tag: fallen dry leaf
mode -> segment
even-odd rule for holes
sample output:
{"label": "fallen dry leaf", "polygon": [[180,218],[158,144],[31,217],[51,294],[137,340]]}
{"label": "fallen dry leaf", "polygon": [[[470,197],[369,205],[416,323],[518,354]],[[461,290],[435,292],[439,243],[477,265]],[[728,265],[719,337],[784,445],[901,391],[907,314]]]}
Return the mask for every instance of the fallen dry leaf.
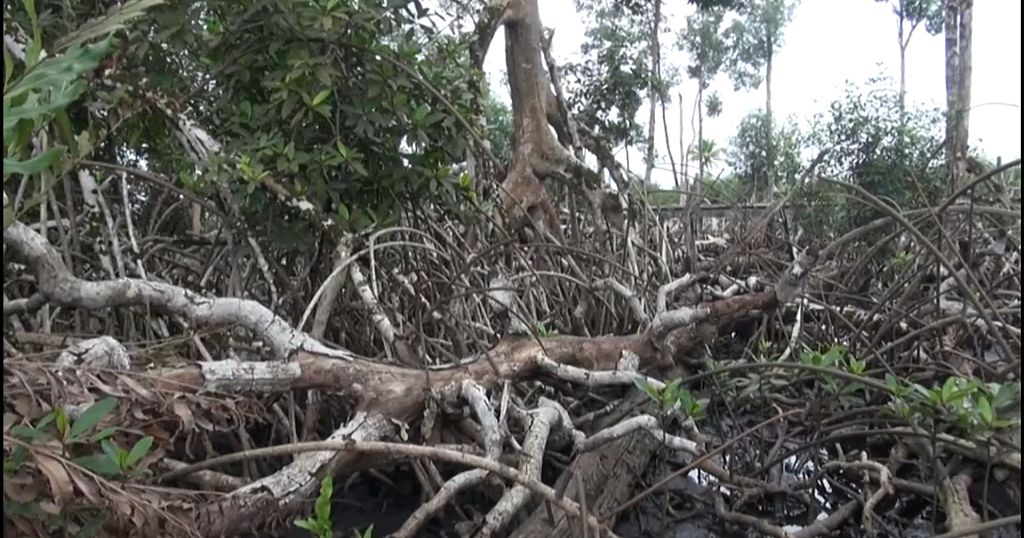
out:
{"label": "fallen dry leaf", "polygon": [[94,505],[101,505],[101,498],[93,482],[75,473],[71,473],[71,477],[78,490],[88,502]]}
{"label": "fallen dry leaf", "polygon": [[3,487],[5,499],[24,504],[34,501],[39,497],[39,485],[37,479],[27,474],[17,475],[4,474]]}
{"label": "fallen dry leaf", "polygon": [[54,502],[58,507],[62,507],[65,503],[73,497],[74,491],[74,486],[70,477],[62,462],[52,457],[45,454],[35,453],[34,458],[40,471],[45,475],[49,483]]}
{"label": "fallen dry leaf", "polygon": [[173,411],[182,421],[182,429],[185,431],[191,431],[195,425],[194,417],[191,411],[187,405],[180,401],[174,401],[172,405]]}

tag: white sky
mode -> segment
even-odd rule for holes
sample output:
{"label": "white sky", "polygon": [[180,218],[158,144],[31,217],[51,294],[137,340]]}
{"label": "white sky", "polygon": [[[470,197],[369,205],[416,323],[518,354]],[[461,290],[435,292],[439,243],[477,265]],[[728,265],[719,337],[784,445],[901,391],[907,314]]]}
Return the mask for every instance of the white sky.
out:
{"label": "white sky", "polygon": [[[791,23],[786,27],[784,42],[775,59],[773,82],[773,106],[778,117],[789,117],[801,125],[841,95],[847,80],[860,84],[881,73],[892,77],[895,89],[898,79],[898,54],[895,17],[889,4],[870,0],[803,0],[796,8]],[[971,141],[989,157],[1018,158],[1021,152],[1021,2],[982,0],[974,3]],[[918,27],[907,52],[908,99],[912,102],[945,108],[943,36],[933,36]],[[764,89],[735,93],[727,76],[721,76],[711,87],[719,92],[724,106],[722,116],[705,121],[705,135],[724,147],[741,119],[752,110],[764,107]],[[557,61],[564,63],[577,57],[585,29],[582,16],[577,13],[572,0],[539,0],[543,24],[555,29],[554,52]],[[696,83],[688,79],[671,92],[673,100],[667,111],[673,155],[679,165],[679,104],[675,96],[682,91],[686,115],[685,138],[688,145],[694,136],[689,125]],[[496,91],[506,99],[504,37],[500,32],[495,37],[485,65]],[[675,35],[662,34],[661,43],[667,61],[681,67],[687,62],[686,54],[675,50]],[[682,28],[684,17],[694,9],[685,1],[664,3],[667,10],[675,8],[676,13],[668,13],[670,28]],[[668,164],[659,112],[657,142],[658,162]],[[672,184],[671,172],[656,170],[655,181],[666,187]],[[640,153],[631,154],[632,169],[642,172],[643,165]],[[648,112],[640,110],[640,117],[646,122]]]}

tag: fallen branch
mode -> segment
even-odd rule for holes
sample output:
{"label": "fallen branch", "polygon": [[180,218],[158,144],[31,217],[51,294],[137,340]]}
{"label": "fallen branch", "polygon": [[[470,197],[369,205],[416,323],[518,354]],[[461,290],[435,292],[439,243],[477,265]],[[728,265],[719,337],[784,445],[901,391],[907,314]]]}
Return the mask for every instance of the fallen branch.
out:
{"label": "fallen branch", "polygon": [[251,300],[231,298],[209,298],[171,284],[131,278],[121,278],[99,281],[85,281],[71,274],[58,252],[41,236],[20,222],[13,222],[4,231],[4,243],[25,261],[36,275],[39,292],[55,304],[92,310],[128,306],[143,306],[175,315],[179,315],[201,325],[241,325],[269,345],[276,359],[284,360],[298,350],[315,352],[337,358],[351,358],[351,353],[327,348],[308,335],[295,330],[287,322],[259,303]]}
{"label": "fallen branch", "polygon": [[[488,458],[448,449],[397,443],[366,441],[349,439],[300,443],[255,449],[226,455],[214,458],[185,467],[158,477],[159,481],[163,482],[198,471],[227,464],[258,458],[326,451],[337,451],[355,453],[383,454],[395,457],[428,458],[479,468],[493,473],[527,488],[572,516],[579,518],[582,514],[577,503],[559,497],[553,489],[519,471]],[[612,537],[616,536],[595,518],[591,516],[587,520],[589,525],[598,532],[598,536]],[[246,488],[251,489],[255,488],[255,483]]]}

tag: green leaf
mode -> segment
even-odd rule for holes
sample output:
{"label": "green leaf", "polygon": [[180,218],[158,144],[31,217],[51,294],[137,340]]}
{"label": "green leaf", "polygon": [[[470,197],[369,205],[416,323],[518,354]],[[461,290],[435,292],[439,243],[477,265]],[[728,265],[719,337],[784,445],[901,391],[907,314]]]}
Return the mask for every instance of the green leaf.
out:
{"label": "green leaf", "polygon": [[39,422],[36,426],[36,429],[42,430],[56,419],[56,411],[52,411],[44,416]]}
{"label": "green leaf", "polygon": [[40,430],[29,426],[19,425],[11,428],[11,433],[18,438],[25,441],[33,441],[42,438],[45,434]]}
{"label": "green leaf", "polygon": [[680,397],[681,379],[677,378],[669,382],[662,391],[662,400],[666,408],[669,408],[673,406],[678,402]]}
{"label": "green leaf", "polygon": [[8,83],[11,79],[13,74],[14,68],[14,59],[7,46],[4,46],[3,49],[4,57],[3,55],[5,73],[4,86],[5,90]]}
{"label": "green leaf", "polygon": [[98,37],[107,35],[124,28],[128,22],[144,14],[146,10],[163,2],[163,0],[134,0],[114,7],[105,15],[93,19],[79,26],[75,31],[58,41],[53,50],[59,51],[76,46]]}
{"label": "green leaf", "polygon": [[634,383],[641,391],[645,393],[654,400],[657,401],[659,400],[658,389],[655,387],[644,378],[640,377],[634,378]]}
{"label": "green leaf", "polygon": [[331,89],[324,89],[317,94],[311,101],[311,107],[316,107],[325,102],[331,93]]}
{"label": "green leaf", "polygon": [[91,443],[97,443],[112,436],[117,432],[117,428],[113,427],[107,427],[94,434],[91,438]]}
{"label": "green leaf", "polygon": [[132,467],[139,461],[148,454],[154,439],[152,436],[145,436],[138,441],[127,455],[126,463],[128,467]]}
{"label": "green leaf", "polygon": [[[64,109],[78,98],[84,89],[84,85],[79,81],[69,81],[57,88],[48,88],[32,89],[33,93],[9,97],[4,99],[4,135],[6,139],[14,135],[19,122],[28,122],[31,129],[38,128],[48,120],[50,116]],[[48,91],[48,100],[41,100],[40,92]]]}
{"label": "green leaf", "polygon": [[83,156],[79,152],[77,140],[73,132],[73,127],[66,110],[62,109],[54,112],[54,119],[59,134],[66,147],[70,148],[72,156],[77,157]]}
{"label": "green leaf", "polygon": [[336,148],[339,154],[343,159],[347,160],[350,158],[351,152],[349,148],[339,140],[336,143]]}
{"label": "green leaf", "polygon": [[366,178],[369,174],[367,170],[361,162],[353,160],[348,163],[351,168],[358,174]]}
{"label": "green leaf", "polygon": [[826,353],[822,359],[821,364],[828,366],[833,366],[839,363],[845,353],[845,347],[836,345],[838,346],[832,346]]}
{"label": "green leaf", "polygon": [[317,65],[314,69],[315,76],[319,82],[326,86],[332,86],[332,77],[331,70],[329,67],[322,65]]}
{"label": "green leaf", "polygon": [[297,521],[296,525],[308,531],[318,538],[329,538],[332,536],[333,530],[330,526],[320,521],[318,521],[312,518],[308,518]]}
{"label": "green leaf", "polygon": [[55,416],[55,423],[58,433],[62,439],[68,439],[69,421],[65,408],[59,407],[54,410]]}
{"label": "green leaf", "polygon": [[116,398],[109,397],[95,403],[83,412],[79,418],[75,421],[70,433],[71,437],[75,438],[80,436],[94,427],[116,407],[118,402]]}
{"label": "green leaf", "polygon": [[4,465],[5,472],[15,472],[19,470],[27,459],[29,453],[27,448],[23,446],[17,446],[12,453],[11,457],[5,460]]}
{"label": "green leaf", "polygon": [[26,63],[27,67],[31,67],[37,63],[42,50],[42,33],[40,27],[34,0],[23,0],[22,3],[30,20],[33,35],[26,48]]}
{"label": "green leaf", "polygon": [[[995,392],[992,404],[995,409],[1002,409],[1013,403],[1019,399],[1021,388],[1020,382],[1001,384]],[[1014,407],[1020,406],[1019,401]]]}
{"label": "green leaf", "polygon": [[122,459],[122,452],[124,451],[111,440],[108,439],[101,441],[101,447],[104,453],[109,459],[120,467],[120,463]]}
{"label": "green leaf", "polygon": [[318,521],[329,524],[331,516],[331,500],[333,493],[333,479],[329,474],[321,481],[320,493],[314,507],[314,513]]}
{"label": "green leaf", "polygon": [[18,174],[29,177],[39,173],[51,167],[59,158],[63,156],[65,147],[54,147],[30,159],[24,161],[20,161],[12,159],[4,158],[3,163],[3,178],[5,180],[13,174]]}
{"label": "green leaf", "polygon": [[418,124],[424,123],[423,122],[430,111],[430,106],[423,104],[418,107],[415,110],[412,117],[414,122]]}
{"label": "green leaf", "polygon": [[111,49],[111,41],[109,38],[95,44],[82,46],[68,51],[64,55],[48,58],[32,69],[5,91],[4,96],[5,102],[14,97],[33,91],[37,91],[62,88],[76,80],[82,75],[93,70]]}
{"label": "green leaf", "polygon": [[121,470],[118,466],[117,462],[111,459],[107,455],[95,454],[76,458],[71,461],[76,464],[94,473],[105,476],[115,476],[120,474]]}
{"label": "green leaf", "polygon": [[985,396],[980,396],[977,401],[978,411],[984,424],[989,425],[993,423],[994,415],[992,407],[987,397]]}

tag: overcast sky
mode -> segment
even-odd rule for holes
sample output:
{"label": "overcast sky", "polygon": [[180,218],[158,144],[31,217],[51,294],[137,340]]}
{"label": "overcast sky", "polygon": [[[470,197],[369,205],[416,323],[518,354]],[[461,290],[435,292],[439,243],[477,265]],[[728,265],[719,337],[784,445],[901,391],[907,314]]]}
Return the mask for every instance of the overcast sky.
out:
{"label": "overcast sky", "polygon": [[[774,63],[773,104],[778,117],[788,117],[801,124],[827,107],[828,103],[841,95],[846,81],[862,83],[881,73],[898,82],[898,54],[895,17],[889,4],[870,0],[803,0],[797,7]],[[974,3],[972,108],[970,122],[971,144],[980,147],[986,155],[1007,160],[1021,156],[1021,2],[986,0]],[[944,47],[941,35],[932,37],[920,27],[913,37],[907,55],[908,99],[913,102],[944,107]],[[563,63],[575,59],[584,40],[584,23],[571,0],[540,0],[542,23],[555,29],[554,52],[557,60]],[[742,116],[764,105],[764,88],[748,92],[733,92],[731,82],[723,75],[711,87],[721,95],[724,106],[722,116],[705,121],[705,135],[724,147]],[[672,92],[673,100],[667,113],[673,153],[678,163],[679,105],[675,96],[681,91],[685,100],[687,144],[693,137],[689,123],[693,106],[694,82],[688,79]],[[507,101],[507,88],[504,83],[504,36],[500,33],[495,38],[485,64],[493,85]],[[665,2],[672,29],[684,27],[683,18],[693,10],[687,1]],[[661,41],[667,61],[681,67],[688,61],[685,54],[674,49],[675,36],[664,34]],[[666,164],[664,136],[659,125],[657,150]],[[672,183],[670,172],[662,172],[655,179],[665,187]],[[643,171],[639,154],[631,155],[632,169]],[[641,111],[645,122],[648,112]]]}

